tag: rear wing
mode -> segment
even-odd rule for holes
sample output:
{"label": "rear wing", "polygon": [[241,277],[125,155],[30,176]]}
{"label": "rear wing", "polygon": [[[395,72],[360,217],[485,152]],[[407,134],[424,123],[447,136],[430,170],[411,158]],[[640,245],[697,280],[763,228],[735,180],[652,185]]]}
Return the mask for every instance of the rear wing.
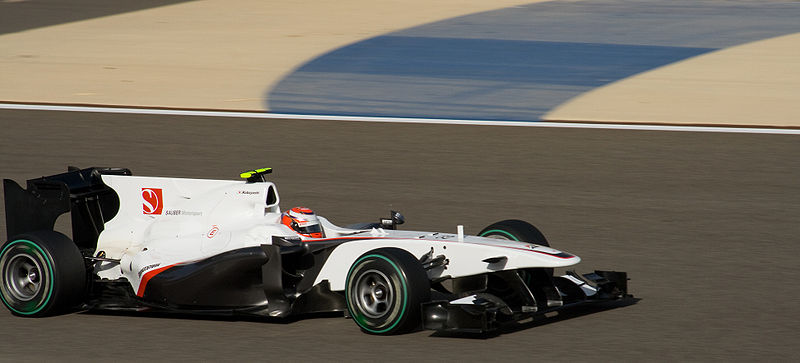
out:
{"label": "rear wing", "polygon": [[101,175],[106,174],[132,176],[131,170],[124,168],[105,168],[95,167],[83,169],[69,167],[66,173],[27,180],[27,189],[23,189],[18,183],[9,179],[3,179],[5,203],[7,238],[23,233],[39,230],[53,230],[58,217],[65,213],[71,213],[73,240],[79,248],[92,249],[96,247],[98,236],[104,227],[104,223],[114,217],[119,209],[119,198],[115,191],[102,182]]}

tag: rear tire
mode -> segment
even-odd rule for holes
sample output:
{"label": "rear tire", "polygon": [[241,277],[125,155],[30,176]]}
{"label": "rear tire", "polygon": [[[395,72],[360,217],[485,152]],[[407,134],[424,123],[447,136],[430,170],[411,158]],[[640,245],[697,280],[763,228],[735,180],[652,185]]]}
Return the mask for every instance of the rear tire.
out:
{"label": "rear tire", "polygon": [[38,317],[56,314],[77,306],[85,295],[86,285],[86,268],[81,254],[77,246],[65,235],[52,231],[36,231],[16,236],[0,248],[0,301],[15,315],[29,317]]}
{"label": "rear tire", "polygon": [[394,248],[382,248],[367,252],[357,259],[348,273],[345,293],[348,311],[358,326],[366,333],[385,335],[404,333],[418,328],[421,324],[421,304],[430,300],[430,282],[426,273],[418,259],[405,250]]}

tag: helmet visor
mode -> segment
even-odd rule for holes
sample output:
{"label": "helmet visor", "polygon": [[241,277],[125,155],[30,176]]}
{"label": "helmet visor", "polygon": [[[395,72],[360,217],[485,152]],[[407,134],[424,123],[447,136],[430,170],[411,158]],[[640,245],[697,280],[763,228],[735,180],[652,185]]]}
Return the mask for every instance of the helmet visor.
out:
{"label": "helmet visor", "polygon": [[309,225],[304,227],[300,227],[296,228],[296,231],[302,234],[308,234],[321,233],[322,231],[321,226],[318,224],[312,224],[314,225]]}

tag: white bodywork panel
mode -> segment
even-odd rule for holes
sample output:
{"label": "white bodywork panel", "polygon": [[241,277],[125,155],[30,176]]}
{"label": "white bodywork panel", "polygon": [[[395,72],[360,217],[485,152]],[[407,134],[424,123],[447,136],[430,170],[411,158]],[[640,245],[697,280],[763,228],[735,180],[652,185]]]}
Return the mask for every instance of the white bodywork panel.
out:
{"label": "white bodywork panel", "polygon": [[[141,297],[140,285],[147,272],[178,264],[198,261],[227,251],[272,243],[272,236],[300,238],[296,232],[280,223],[279,199],[275,185],[269,182],[247,183],[243,181],[235,181],[103,175],[103,182],[116,191],[120,200],[119,212],[106,225],[98,240],[96,254],[104,253],[106,259],[119,261],[103,261],[96,264],[95,271],[101,278],[110,279],[126,278]],[[371,230],[356,230],[339,227],[320,216],[321,224],[326,235],[324,239],[303,238],[305,242],[326,241],[333,239],[352,239],[335,248],[322,268],[314,284],[327,280],[334,291],[343,290],[350,266],[360,255],[377,248],[390,247],[401,248],[419,258],[433,250],[433,256],[444,255],[449,261],[448,265],[428,270],[430,278],[445,276],[458,277],[502,270],[537,267],[562,267],[577,264],[581,258],[551,248],[528,243],[465,235],[462,242],[456,234],[375,229]],[[494,263],[483,262],[491,258]]]}
{"label": "white bodywork panel", "polygon": [[[137,292],[143,272],[176,264],[200,260],[231,250],[271,243],[271,235],[289,236],[295,234],[291,229],[279,223],[280,213],[276,188],[273,183],[246,183],[242,181],[230,181],[103,175],[103,182],[116,191],[120,199],[120,209],[116,216],[105,224],[105,228],[98,238],[96,254],[102,251],[108,259],[119,259],[121,263],[103,262],[95,270],[101,278],[116,279],[125,276]],[[268,206],[266,199],[270,192],[275,197]]]}
{"label": "white bodywork panel", "polygon": [[[377,235],[374,239],[353,241],[337,247],[332,253],[316,279],[315,284],[325,280],[329,281],[332,290],[344,290],[346,276],[351,264],[361,255],[368,251],[379,248],[390,247],[402,248],[418,258],[433,250],[432,256],[444,255],[450,262],[443,268],[429,270],[429,277],[434,278],[444,276],[459,277],[503,270],[536,267],[563,267],[576,264],[581,261],[579,257],[572,255],[568,258],[556,257],[561,251],[540,245],[473,236],[465,236],[464,241],[459,242],[456,234],[408,231],[385,231],[385,236],[380,236],[381,233],[369,232],[354,234],[353,238],[365,235],[370,236]],[[500,262],[488,263],[482,260],[501,257]]]}

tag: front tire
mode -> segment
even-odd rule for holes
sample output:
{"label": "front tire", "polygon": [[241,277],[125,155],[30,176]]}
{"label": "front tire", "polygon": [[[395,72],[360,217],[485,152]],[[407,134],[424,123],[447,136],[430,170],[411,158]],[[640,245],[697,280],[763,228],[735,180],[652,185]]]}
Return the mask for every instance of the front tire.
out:
{"label": "front tire", "polygon": [[528,242],[545,246],[550,247],[549,243],[543,234],[536,227],[529,223],[521,220],[505,220],[491,224],[484,229],[477,235],[480,236],[510,240],[524,242]]}
{"label": "front tire", "polygon": [[[541,231],[530,223],[520,220],[504,220],[492,224],[483,229],[478,236],[532,243],[548,247],[550,247],[549,243]],[[544,270],[548,275],[552,277],[554,273],[554,268],[545,268]]]}
{"label": "front tire", "polygon": [[16,236],[0,248],[0,301],[15,315],[29,317],[38,317],[56,314],[76,306],[85,294],[86,280],[86,270],[81,253],[76,245],[65,235],[52,231],[37,231]]}
{"label": "front tire", "polygon": [[366,333],[386,335],[409,332],[421,326],[421,304],[430,300],[430,284],[427,274],[418,260],[407,251],[396,248],[381,248],[366,253],[357,259],[348,273],[345,293],[348,311],[358,326]]}

